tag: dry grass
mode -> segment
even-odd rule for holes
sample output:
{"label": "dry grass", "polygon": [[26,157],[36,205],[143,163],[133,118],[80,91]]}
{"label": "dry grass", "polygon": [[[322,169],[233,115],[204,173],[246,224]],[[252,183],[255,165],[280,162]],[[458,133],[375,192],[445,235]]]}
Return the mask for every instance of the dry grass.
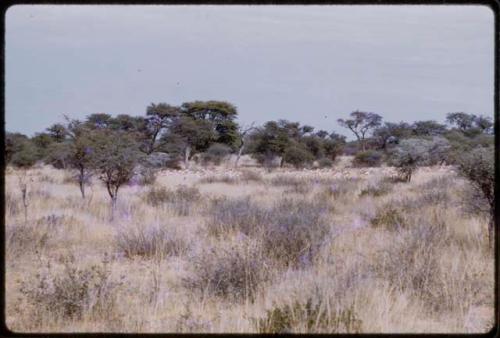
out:
{"label": "dry grass", "polygon": [[97,180],[89,182],[87,199],[82,200],[77,186],[68,179],[70,173],[45,167],[29,170],[27,223],[16,171],[9,169],[6,176],[6,324],[13,331],[78,332],[229,332],[360,333],[487,332],[493,325],[494,257],[487,240],[487,220],[466,211],[467,185],[448,168],[423,168],[416,173],[411,183],[396,182],[393,168],[347,168],[332,169],[292,171],[277,169],[270,173],[260,168],[177,171],[165,170],[157,174],[153,186],[133,184],[120,190],[115,220],[110,222],[109,196]]}

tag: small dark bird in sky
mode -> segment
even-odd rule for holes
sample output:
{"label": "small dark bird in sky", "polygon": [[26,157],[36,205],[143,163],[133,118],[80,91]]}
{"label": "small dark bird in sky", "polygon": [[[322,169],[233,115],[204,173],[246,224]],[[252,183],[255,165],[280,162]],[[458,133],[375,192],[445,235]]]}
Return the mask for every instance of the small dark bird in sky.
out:
{"label": "small dark bird in sky", "polygon": [[181,84],[179,83],[181,82],[177,82],[177,85]]}
{"label": "small dark bird in sky", "polygon": [[142,69],[137,69],[137,72],[142,72]]}
{"label": "small dark bird in sky", "polygon": [[327,118],[326,114],[324,117],[325,118]]}

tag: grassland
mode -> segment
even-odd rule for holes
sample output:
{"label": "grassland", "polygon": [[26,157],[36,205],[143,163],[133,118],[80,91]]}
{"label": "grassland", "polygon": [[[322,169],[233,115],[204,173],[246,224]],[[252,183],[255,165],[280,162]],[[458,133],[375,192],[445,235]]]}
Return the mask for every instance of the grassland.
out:
{"label": "grassland", "polygon": [[391,168],[343,168],[297,171],[282,168],[269,172],[259,168],[228,169],[223,166],[204,170],[161,171],[153,185],[129,185],[120,190],[114,219],[110,221],[110,200],[104,188],[95,177],[87,190],[87,198],[83,199],[69,172],[42,167],[27,171],[27,220],[19,186],[20,172],[8,168],[6,175],[5,209],[6,243],[6,324],[11,330],[19,332],[36,331],[59,332],[83,331],[104,332],[359,332],[363,333],[486,332],[493,324],[494,257],[487,240],[487,218],[469,212],[466,207],[468,185],[449,167],[420,168],[410,183],[397,182]]}

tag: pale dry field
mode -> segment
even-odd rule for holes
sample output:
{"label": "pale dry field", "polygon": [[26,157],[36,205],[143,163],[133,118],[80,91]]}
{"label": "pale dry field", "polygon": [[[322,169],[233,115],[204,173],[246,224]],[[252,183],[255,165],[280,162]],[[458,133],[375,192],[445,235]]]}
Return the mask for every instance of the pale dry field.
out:
{"label": "pale dry field", "polygon": [[487,240],[487,220],[464,209],[463,198],[467,192],[467,184],[448,167],[421,168],[410,183],[394,182],[389,178],[395,174],[391,168],[352,169],[348,168],[297,171],[281,169],[270,172],[257,168],[227,170],[223,167],[202,170],[162,171],[153,186],[143,185],[126,186],[120,189],[115,219],[110,221],[109,198],[102,184],[95,178],[84,201],[77,186],[68,179],[70,173],[42,166],[28,171],[28,218],[25,222],[17,171],[8,169],[6,176],[6,324],[12,331],[175,332],[358,332],[366,333],[487,332],[493,324],[494,284],[494,257]]}

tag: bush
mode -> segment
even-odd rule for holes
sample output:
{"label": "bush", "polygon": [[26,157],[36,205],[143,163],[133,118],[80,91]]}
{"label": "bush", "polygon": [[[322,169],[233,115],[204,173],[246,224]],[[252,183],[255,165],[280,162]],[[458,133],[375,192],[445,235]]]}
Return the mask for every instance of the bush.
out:
{"label": "bush", "polygon": [[154,187],[148,190],[145,194],[146,203],[156,207],[158,206],[165,205],[175,212],[177,214],[181,216],[186,216],[190,214],[192,205],[201,199],[201,195],[199,191],[196,187],[190,187],[183,185],[179,185],[176,190],[172,191],[164,187],[160,187],[158,188]]}
{"label": "bush", "polygon": [[383,155],[381,152],[374,150],[365,150],[367,151],[362,151],[357,153],[354,158],[353,162],[354,166],[359,167],[376,167],[380,166],[382,161]]}
{"label": "bush", "polygon": [[392,189],[392,185],[386,182],[381,181],[376,185],[369,185],[360,191],[360,196],[370,195],[371,196],[378,197],[389,193]]}
{"label": "bush", "polygon": [[306,200],[293,201],[285,199],[274,206],[270,211],[271,216],[269,224],[264,225],[262,243],[265,253],[286,265],[296,266],[301,265],[307,265],[312,263],[329,232],[329,226],[326,221],[325,216],[329,210],[328,206],[324,203],[318,202],[313,203]]}
{"label": "bush", "polygon": [[47,226],[43,226],[37,225],[38,226],[18,225],[6,225],[5,230],[5,236],[6,254],[10,257],[16,257],[28,253],[40,252],[46,248],[50,238],[49,234],[51,229]]}
{"label": "bush", "polygon": [[[490,242],[492,245],[494,236],[495,204],[495,170],[494,147],[483,148],[485,147],[480,147],[465,155],[459,160],[459,165],[458,167],[459,173],[469,181],[473,189],[475,195],[479,197],[478,200],[482,200],[487,201],[488,209],[479,211],[486,212],[489,216],[489,230]],[[478,206],[485,205],[482,203],[478,203]]]}
{"label": "bush", "polygon": [[141,167],[143,166],[136,168],[134,175],[128,183],[130,184],[128,185],[137,185],[142,186],[151,185],[155,184],[156,180],[156,175],[157,173],[155,169],[147,167]]}
{"label": "bush", "polygon": [[306,147],[296,145],[292,145],[287,148],[284,153],[283,158],[285,162],[290,164],[297,168],[301,168],[309,165],[314,161],[314,157],[312,153],[308,151]]}
{"label": "bush", "polygon": [[321,168],[330,168],[332,167],[334,163],[331,159],[327,158],[323,158],[319,160],[318,161],[318,167]]}
{"label": "bush", "polygon": [[202,154],[201,158],[203,163],[205,164],[212,163],[216,165],[218,165],[231,153],[231,149],[228,145],[218,143],[214,143],[208,148],[206,152]]}
{"label": "bush", "polygon": [[191,260],[193,268],[193,274],[183,280],[185,286],[189,289],[193,290],[202,294],[206,292],[211,295],[218,297],[227,298],[233,301],[240,301],[246,299],[253,300],[256,293],[261,284],[270,279],[270,273],[265,263],[266,259],[262,255],[256,243],[245,241],[236,245],[222,246],[203,251],[194,256]]}
{"label": "bush", "polygon": [[[388,251],[380,252],[382,256],[377,259],[381,267],[376,270],[380,272],[380,277],[388,280],[400,292],[410,292],[420,299],[435,313],[451,311],[459,306],[456,302],[457,294],[450,294],[450,284],[454,277],[443,276],[442,265],[440,259],[443,248],[447,246],[450,239],[445,226],[442,222],[430,222],[422,219],[419,223],[405,231],[396,237]],[[468,279],[466,283],[456,288],[455,292],[468,289],[464,294],[474,299],[475,291],[481,287],[476,280]],[[459,304],[463,304],[464,299],[460,299]]]}
{"label": "bush", "polygon": [[241,170],[240,173],[240,180],[247,182],[253,181],[255,182],[259,182],[263,181],[263,179],[262,175],[258,172],[250,170]]}
{"label": "bush", "polygon": [[401,177],[407,182],[411,181],[412,174],[415,169],[420,166],[432,165],[441,163],[445,160],[447,151],[449,147],[448,141],[441,137],[435,137],[431,140],[421,139],[406,139],[401,141],[399,145],[392,150],[389,163],[398,169]]}
{"label": "bush", "polygon": [[73,266],[74,259],[64,261],[64,269],[57,273],[51,270],[50,264],[46,270],[37,274],[34,281],[21,281],[20,292],[25,296],[27,300],[35,309],[35,318],[39,321],[43,321],[42,317],[45,312],[55,318],[76,319],[81,320],[84,314],[99,316],[107,316],[115,306],[115,288],[121,284],[110,280],[110,271],[106,263],[99,264],[84,268],[77,268]]}
{"label": "bush", "polygon": [[356,333],[361,331],[361,321],[355,313],[352,305],[347,308],[331,312],[326,306],[321,303],[326,300],[315,301],[309,297],[306,302],[295,301],[294,303],[280,306],[274,306],[271,310],[267,310],[265,318],[261,318],[253,321],[259,333],[271,333],[275,334],[284,333],[292,333]]}
{"label": "bush", "polygon": [[238,231],[246,235],[254,234],[265,224],[269,223],[271,215],[269,211],[258,206],[251,202],[250,198],[231,199],[223,198],[225,199],[213,201],[210,210],[206,227],[211,235],[220,236],[231,232]]}
{"label": "bush", "polygon": [[355,191],[359,183],[359,179],[345,179],[337,179],[330,181],[329,185],[323,189],[323,190],[320,194],[328,198],[332,198],[337,199],[343,197],[352,192]]}
{"label": "bush", "polygon": [[128,258],[133,258],[134,256],[138,256],[146,258],[159,257],[164,257],[174,255],[179,255],[185,252],[187,248],[187,244],[184,239],[171,230],[169,230],[165,227],[158,226],[140,227],[126,227],[119,230],[116,235],[115,238],[116,245],[119,251],[123,252],[124,256]]}
{"label": "bush", "polygon": [[234,184],[239,182],[238,178],[230,175],[225,174],[223,175],[211,175],[204,177],[199,180],[199,183],[219,183]]}
{"label": "bush", "polygon": [[407,226],[406,221],[402,213],[397,209],[390,206],[384,206],[378,210],[375,216],[371,221],[371,224],[375,227],[385,226],[387,229],[391,230],[396,231]]}

